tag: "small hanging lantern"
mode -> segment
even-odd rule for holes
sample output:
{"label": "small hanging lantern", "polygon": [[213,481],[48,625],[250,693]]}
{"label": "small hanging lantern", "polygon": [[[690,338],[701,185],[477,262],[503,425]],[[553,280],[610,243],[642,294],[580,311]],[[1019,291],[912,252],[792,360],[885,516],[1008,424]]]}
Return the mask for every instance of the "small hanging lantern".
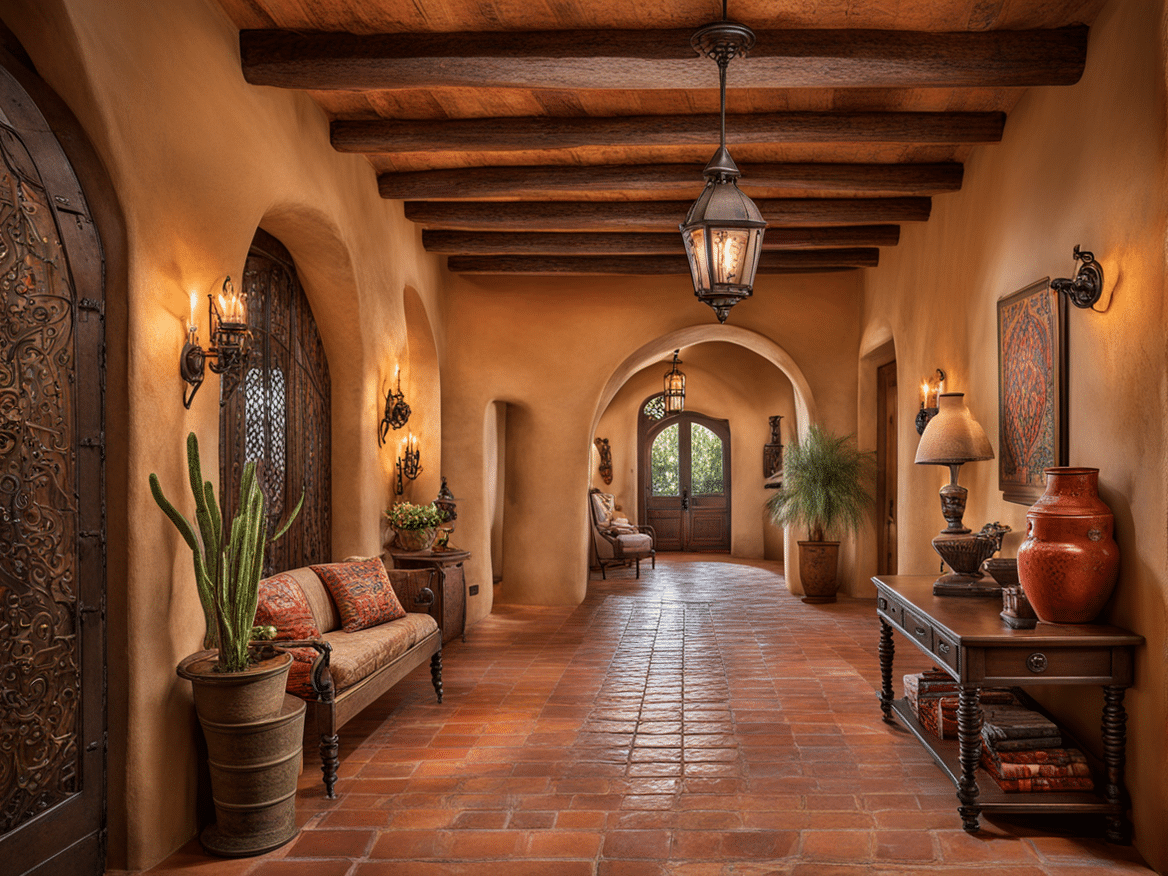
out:
{"label": "small hanging lantern", "polygon": [[681,363],[678,357],[679,350],[675,350],[671,370],[664,375],[664,402],[666,415],[684,412],[685,394],[685,375],[677,368]]}
{"label": "small hanging lantern", "polygon": [[723,1],[723,20],[700,28],[691,38],[691,46],[700,54],[714,59],[719,67],[721,107],[720,146],[704,170],[706,185],[680,227],[690,267],[696,297],[713,308],[720,323],[724,323],[732,306],[750,296],[762,249],[762,239],[766,223],[754,202],[738,188],[737,181],[741,174],[726,148],[726,73],[730,60],[747,52],[754,45],[755,35],[749,28],[726,20],[726,5]]}

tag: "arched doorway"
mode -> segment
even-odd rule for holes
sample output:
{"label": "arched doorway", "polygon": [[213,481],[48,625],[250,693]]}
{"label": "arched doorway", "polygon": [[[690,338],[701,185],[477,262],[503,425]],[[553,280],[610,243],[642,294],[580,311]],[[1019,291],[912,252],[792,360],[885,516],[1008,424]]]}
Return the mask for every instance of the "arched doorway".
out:
{"label": "arched doorway", "polygon": [[16,873],[100,874],[104,870],[106,801],[106,664],[105,318],[102,245],[79,182],[48,122],[8,68],[8,57],[0,71],[0,295],[0,602],[5,607],[0,629],[0,670],[4,678],[4,713],[0,739],[0,871]]}
{"label": "arched doorway", "polygon": [[640,496],[647,523],[655,529],[657,551],[730,551],[731,530],[730,426],[727,421],[714,419],[693,411],[667,416],[659,393],[647,399],[639,415],[638,463]]}
{"label": "arched doorway", "polygon": [[247,460],[263,460],[258,470],[271,532],[296,504],[303,488],[304,502],[298,519],[282,538],[268,546],[263,573],[331,561],[331,391],[328,365],[320,335],[289,252],[276,238],[258,229],[246,261],[242,287],[249,325],[256,340],[239,388],[223,402],[220,420],[220,478],[223,519],[231,519],[239,493],[243,469]]}

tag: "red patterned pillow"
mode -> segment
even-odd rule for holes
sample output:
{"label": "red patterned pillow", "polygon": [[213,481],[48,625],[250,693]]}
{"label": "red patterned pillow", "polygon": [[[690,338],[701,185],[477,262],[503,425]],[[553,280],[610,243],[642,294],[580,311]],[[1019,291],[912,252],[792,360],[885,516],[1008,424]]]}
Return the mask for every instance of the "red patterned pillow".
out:
{"label": "red patterned pillow", "polygon": [[285,572],[259,581],[258,590],[258,603],[254,625],[274,625],[277,630],[276,640],[292,640],[320,638],[321,634],[302,589],[293,577]]}
{"label": "red patterned pillow", "polygon": [[336,602],[342,625],[342,631],[352,632],[404,617],[406,613],[393,590],[381,558],[374,557],[363,561],[310,566],[320,578]]}

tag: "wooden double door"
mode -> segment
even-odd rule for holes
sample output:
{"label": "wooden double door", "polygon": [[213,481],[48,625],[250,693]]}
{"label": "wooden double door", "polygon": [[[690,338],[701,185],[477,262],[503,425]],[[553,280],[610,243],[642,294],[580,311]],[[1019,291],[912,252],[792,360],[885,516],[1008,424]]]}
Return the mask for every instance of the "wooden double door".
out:
{"label": "wooden double door", "polygon": [[645,431],[640,448],[640,484],[646,522],[655,528],[657,551],[729,551],[731,527],[730,434],[728,422],[688,412],[662,419]]}

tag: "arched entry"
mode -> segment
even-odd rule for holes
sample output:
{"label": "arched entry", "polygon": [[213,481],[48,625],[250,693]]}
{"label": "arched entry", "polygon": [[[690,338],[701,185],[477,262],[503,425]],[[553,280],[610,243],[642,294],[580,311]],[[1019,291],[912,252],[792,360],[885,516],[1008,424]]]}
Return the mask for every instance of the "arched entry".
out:
{"label": "arched entry", "polygon": [[727,421],[714,419],[692,411],[666,417],[658,394],[646,400],[639,417],[638,463],[640,496],[647,523],[655,528],[657,551],[729,551],[731,531],[730,427]]}
{"label": "arched entry", "polygon": [[106,735],[105,654],[106,556],[104,304],[103,250],[86,201],[70,163],[45,118],[13,75],[0,67],[0,338],[0,605],[0,671],[4,678],[4,713],[0,735],[0,870],[9,873],[99,874],[104,870]]}
{"label": "arched entry", "polygon": [[223,519],[231,519],[239,493],[243,469],[247,460],[263,460],[258,474],[265,496],[269,532],[274,530],[304,492],[303,510],[286,535],[269,546],[265,556],[264,573],[331,561],[331,387],[327,359],[313,315],[289,252],[276,238],[258,229],[248,254],[242,285],[250,328],[256,340],[239,387],[223,404],[220,420],[220,479]]}

